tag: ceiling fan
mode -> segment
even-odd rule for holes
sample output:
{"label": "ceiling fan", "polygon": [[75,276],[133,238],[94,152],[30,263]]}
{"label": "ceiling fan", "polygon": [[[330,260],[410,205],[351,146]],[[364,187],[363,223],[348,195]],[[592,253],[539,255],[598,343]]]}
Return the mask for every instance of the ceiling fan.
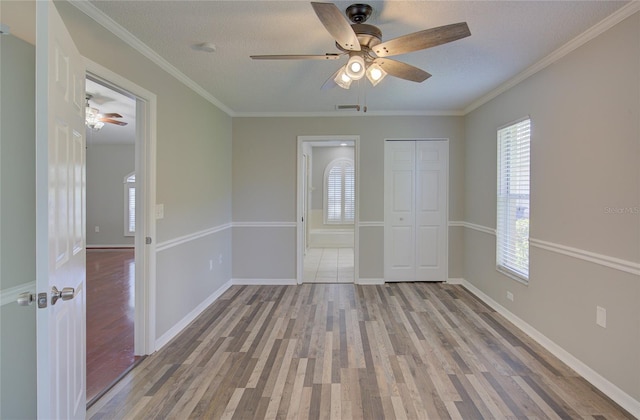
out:
{"label": "ceiling fan", "polygon": [[366,75],[374,87],[387,75],[419,83],[432,76],[426,71],[402,62],[386,58],[392,56],[429,48],[470,36],[470,31],[466,22],[457,23],[419,31],[383,42],[381,30],[375,26],[365,23],[373,11],[370,5],[364,4],[353,4],[346,9],[346,15],[352,23],[348,21],[335,4],[327,3],[311,2],[312,7],[321,22],[336,41],[336,47],[342,52],[319,55],[251,55],[252,60],[336,60],[345,55],[349,56],[347,64],[339,69],[323,84],[322,89],[334,88],[336,85],[348,90],[352,81],[361,79]]}
{"label": "ceiling fan", "polygon": [[115,120],[114,118],[123,118],[123,116],[117,113],[107,113],[101,114],[97,108],[91,107],[89,101],[94,95],[87,93],[86,97],[85,120],[85,124],[93,130],[96,131],[100,130],[104,125],[104,123],[108,123],[117,125],[121,126],[125,126],[128,124],[127,122]]}

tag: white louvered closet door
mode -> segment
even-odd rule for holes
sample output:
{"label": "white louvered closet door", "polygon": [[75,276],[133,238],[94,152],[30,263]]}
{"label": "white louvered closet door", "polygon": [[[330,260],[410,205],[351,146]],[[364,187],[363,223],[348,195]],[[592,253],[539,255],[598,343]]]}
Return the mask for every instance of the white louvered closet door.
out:
{"label": "white louvered closet door", "polygon": [[385,141],[385,281],[447,281],[447,231],[448,141],[443,140],[431,141]]}

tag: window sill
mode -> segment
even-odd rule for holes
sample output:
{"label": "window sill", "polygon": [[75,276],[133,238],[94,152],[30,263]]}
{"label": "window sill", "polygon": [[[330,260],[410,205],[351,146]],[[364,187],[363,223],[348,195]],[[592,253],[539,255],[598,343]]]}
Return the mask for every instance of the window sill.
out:
{"label": "window sill", "polygon": [[529,279],[524,277],[524,276],[518,274],[513,271],[503,267],[497,266],[496,271],[526,286],[528,286],[529,283]]}

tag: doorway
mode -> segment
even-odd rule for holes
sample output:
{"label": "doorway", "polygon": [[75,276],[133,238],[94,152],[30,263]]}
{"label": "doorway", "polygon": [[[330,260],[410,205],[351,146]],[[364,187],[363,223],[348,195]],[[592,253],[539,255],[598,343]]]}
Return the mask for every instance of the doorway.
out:
{"label": "doorway", "polygon": [[[87,178],[91,173],[92,167],[101,157],[106,160],[109,151],[117,156],[110,165],[113,193],[112,217],[107,219],[102,213],[100,221],[92,217],[97,209],[89,204],[90,188],[96,187],[95,180],[87,180],[87,242],[89,250],[87,256],[87,280],[94,276],[100,280],[101,307],[107,305],[111,322],[94,338],[97,349],[91,349],[93,343],[87,338],[87,401],[91,404],[127,373],[142,357],[153,352],[155,348],[155,243],[155,130],[156,96],[96,63],[87,60],[87,92],[94,95],[88,102],[89,107],[96,108],[103,117],[104,125],[98,130],[87,130]],[[91,328],[92,311],[96,310],[100,324],[104,324],[105,316],[100,314],[100,306],[92,308],[89,298],[87,304],[87,326]],[[91,355],[97,355],[101,362],[96,368],[101,370],[92,376]],[[101,382],[96,389],[91,379]],[[106,369],[112,371],[105,376]],[[107,135],[110,130],[114,136]]]}
{"label": "doorway", "polygon": [[135,277],[135,259],[134,240],[136,220],[135,215],[135,181],[136,99],[126,92],[107,85],[87,74],[85,85],[86,127],[86,278],[87,298],[86,302],[87,342],[86,346],[87,400],[90,404],[101,395],[122,375],[130,370],[139,358],[134,353]]}
{"label": "doorway", "polygon": [[299,136],[298,141],[298,220],[297,283],[353,283],[357,280],[358,218],[358,136]]}

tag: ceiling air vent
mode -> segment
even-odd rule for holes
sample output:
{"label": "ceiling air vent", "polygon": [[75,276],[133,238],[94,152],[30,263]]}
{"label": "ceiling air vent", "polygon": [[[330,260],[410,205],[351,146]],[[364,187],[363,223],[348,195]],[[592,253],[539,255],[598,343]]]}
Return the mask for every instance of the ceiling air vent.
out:
{"label": "ceiling air vent", "polygon": [[336,105],[336,110],[351,110],[360,111],[360,105]]}

